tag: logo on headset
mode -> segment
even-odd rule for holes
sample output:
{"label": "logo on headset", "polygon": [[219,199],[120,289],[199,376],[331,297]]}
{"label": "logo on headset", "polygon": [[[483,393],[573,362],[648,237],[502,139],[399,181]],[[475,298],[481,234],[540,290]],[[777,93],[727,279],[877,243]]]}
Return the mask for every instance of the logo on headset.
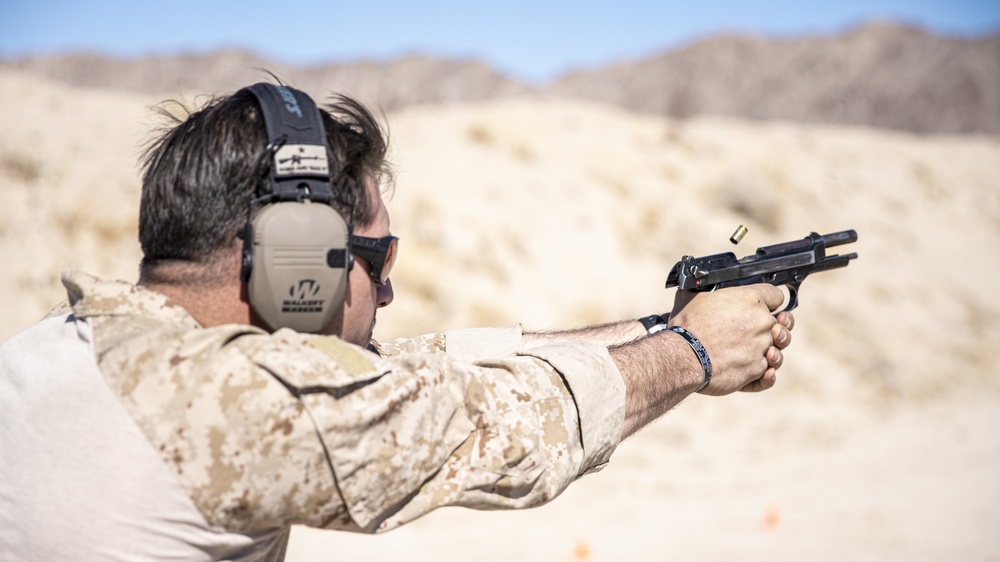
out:
{"label": "logo on headset", "polygon": [[296,176],[303,175],[322,177],[329,177],[329,167],[325,145],[286,144],[277,150],[274,156],[276,177]]}
{"label": "logo on headset", "polygon": [[318,282],[312,279],[303,279],[290,286],[288,293],[291,298],[282,301],[282,312],[290,312],[294,313],[305,312],[322,312],[324,301],[326,300],[313,298],[320,293],[320,286]]}
{"label": "logo on headset", "polygon": [[287,87],[281,86],[276,86],[276,88],[285,102],[285,106],[286,110],[297,115],[300,119],[302,116],[302,112],[294,95]]}

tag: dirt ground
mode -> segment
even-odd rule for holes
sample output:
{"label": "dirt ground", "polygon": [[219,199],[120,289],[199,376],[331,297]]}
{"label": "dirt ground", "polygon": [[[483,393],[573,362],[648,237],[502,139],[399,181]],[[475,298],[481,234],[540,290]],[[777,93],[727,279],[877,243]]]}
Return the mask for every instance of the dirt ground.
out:
{"label": "dirt ground", "polygon": [[676,561],[717,560],[766,561],[1000,560],[1000,480],[997,469],[1000,465],[1000,410],[995,397],[970,396],[944,403],[859,413],[837,405],[819,420],[815,414],[797,415],[796,410],[825,408],[823,404],[776,389],[769,395],[739,397],[735,409],[710,398],[697,397],[621,446],[607,469],[582,479],[549,505],[523,512],[473,512],[456,508],[439,511],[409,526],[380,536],[355,536],[303,528],[294,531],[288,559],[299,561],[341,560],[362,561],[409,559],[445,561],[483,560],[564,561]]}
{"label": "dirt ground", "polygon": [[[388,115],[397,180],[389,205],[393,230],[401,239],[395,303],[380,314],[376,337],[387,340],[462,326],[522,324],[528,329],[563,328],[668,311],[673,296],[662,287],[669,267],[684,254],[751,253],[759,246],[846,229],[857,229],[859,258],[847,268],[808,279],[803,287],[793,343],[775,389],[759,395],[691,398],[639,435],[621,444],[605,471],[583,478],[548,506],[522,512],[485,513],[446,508],[390,534],[373,537],[295,529],[288,560],[567,560],[838,560],[1000,561],[1000,301],[991,282],[1000,276],[1000,138],[984,136],[917,136],[873,129],[708,118],[672,121],[569,100],[534,98],[467,105],[415,108]],[[136,161],[155,119],[148,107],[159,100],[117,91],[76,89],[5,70],[0,73],[0,253],[8,265],[0,274],[0,341],[32,323],[63,298],[58,272],[75,267],[107,277],[135,280],[139,255],[136,239],[139,176]],[[751,230],[739,247],[727,242],[738,223]]]}

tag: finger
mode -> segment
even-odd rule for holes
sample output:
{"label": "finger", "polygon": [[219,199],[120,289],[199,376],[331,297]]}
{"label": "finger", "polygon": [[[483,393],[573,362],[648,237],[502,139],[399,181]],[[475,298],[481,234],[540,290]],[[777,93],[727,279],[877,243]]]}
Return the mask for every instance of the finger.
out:
{"label": "finger", "polygon": [[794,316],[792,313],[783,311],[779,313],[776,317],[777,321],[784,326],[789,330],[793,330],[795,322]]}
{"label": "finger", "polygon": [[769,367],[776,370],[782,366],[783,360],[783,356],[779,350],[775,347],[770,347],[768,351],[765,356],[766,360]]}
{"label": "finger", "polygon": [[766,390],[773,387],[776,383],[776,374],[775,369],[768,369],[762,377],[746,385],[739,390],[742,392],[758,392]]}
{"label": "finger", "polygon": [[773,345],[779,350],[784,349],[791,343],[792,335],[788,328],[779,323],[772,325],[771,334]]}
{"label": "finger", "polygon": [[755,285],[757,289],[759,298],[767,307],[770,312],[775,312],[779,310],[785,302],[786,293],[787,289],[780,288],[766,283]]}

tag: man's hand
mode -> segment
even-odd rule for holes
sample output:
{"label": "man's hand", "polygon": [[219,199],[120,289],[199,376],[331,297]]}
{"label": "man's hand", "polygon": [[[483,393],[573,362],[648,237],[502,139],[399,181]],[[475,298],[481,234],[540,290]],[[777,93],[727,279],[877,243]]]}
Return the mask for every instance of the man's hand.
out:
{"label": "man's hand", "polygon": [[790,344],[794,318],[791,313],[781,312],[775,318],[774,313],[785,301],[785,293],[777,287],[767,284],[744,286],[708,292],[677,291],[670,323],[683,327],[700,340],[705,347],[713,366],[712,382],[700,393],[719,396],[738,391],[755,392],[770,388],[776,383],[776,371],[783,363],[782,351]]}
{"label": "man's hand", "polygon": [[[788,312],[772,315],[784,305],[785,295],[784,290],[769,284],[758,284],[704,292],[678,291],[669,323],[684,328],[700,341],[705,348],[713,367],[713,374],[710,384],[700,392],[711,395],[724,395],[739,391],[759,392],[775,385],[775,373],[783,361],[782,351],[790,344],[794,317]],[[659,417],[697,389],[703,381],[702,366],[687,342],[675,333],[665,330],[610,349],[612,357],[618,367],[626,386],[626,412],[623,436],[628,436]]]}

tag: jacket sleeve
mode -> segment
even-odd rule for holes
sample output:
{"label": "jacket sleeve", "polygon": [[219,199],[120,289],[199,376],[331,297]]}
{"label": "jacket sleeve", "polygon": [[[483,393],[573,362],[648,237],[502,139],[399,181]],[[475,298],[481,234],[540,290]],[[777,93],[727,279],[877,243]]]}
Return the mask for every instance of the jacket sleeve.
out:
{"label": "jacket sleeve", "polygon": [[520,327],[513,338],[511,329],[444,336],[447,352],[403,352],[380,358],[333,338],[314,338],[308,343],[336,361],[340,381],[321,381],[301,369],[285,369],[277,357],[262,358],[262,362],[298,394],[317,427],[346,509],[359,529],[368,532],[390,530],[441,506],[454,505],[481,509],[524,508],[540,505],[555,497],[580,475],[604,466],[620,439],[624,410],[624,386],[608,351],[601,346],[567,343],[519,350]]}
{"label": "jacket sleeve", "polygon": [[496,328],[471,328],[451,330],[443,333],[433,333],[407,339],[397,339],[390,343],[372,341],[372,348],[383,357],[394,356],[403,353],[426,352],[446,352],[459,359],[471,360],[481,357],[500,357],[514,354],[522,349],[522,340],[523,332],[520,324]]}

